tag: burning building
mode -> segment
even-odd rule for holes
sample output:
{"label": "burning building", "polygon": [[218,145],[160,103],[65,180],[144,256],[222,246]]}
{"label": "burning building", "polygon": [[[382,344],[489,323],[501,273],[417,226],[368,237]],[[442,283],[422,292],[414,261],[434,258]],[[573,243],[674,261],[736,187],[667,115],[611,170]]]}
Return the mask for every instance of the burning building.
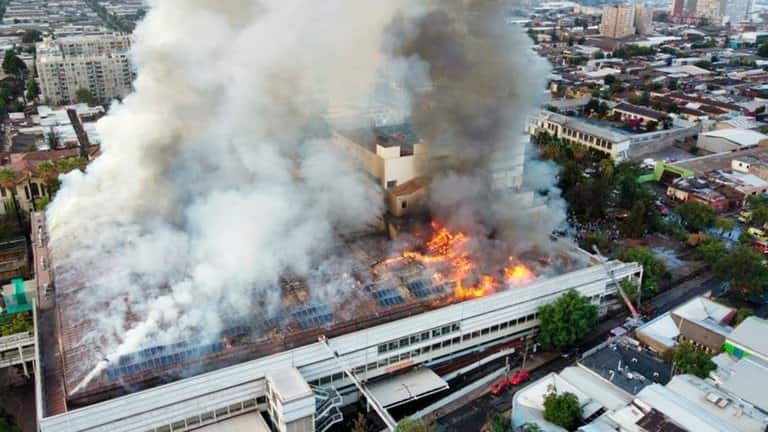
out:
{"label": "burning building", "polygon": [[[80,365],[88,360],[88,349],[78,343],[89,330],[87,320],[80,320],[70,294],[58,289],[40,306],[41,368],[38,372],[40,421],[42,431],[78,431],[108,429],[112,431],[155,430],[189,430],[247,412],[268,410],[267,380],[270,375],[294,367],[314,392],[311,397],[320,404],[324,391],[338,392],[346,404],[359,398],[359,391],[345,373],[345,366],[369,387],[423,369],[451,371],[451,364],[481,353],[486,356],[513,353],[528,341],[535,341],[538,308],[572,288],[593,300],[603,311],[616,301],[616,281],[641,278],[642,269],[637,264],[607,263],[611,276],[603,266],[589,266],[583,253],[564,248],[547,257],[524,256],[510,260],[494,274],[477,274],[477,265],[465,247],[467,236],[436,226],[421,250],[404,250],[392,257],[381,251],[385,237],[358,239],[343,247],[368,265],[367,275],[348,275],[355,288],[345,302],[334,305],[311,300],[302,280],[283,280],[280,289],[284,310],[273,319],[256,313],[209,340],[184,340],[171,344],[150,346],[111,360],[85,388],[77,389],[86,372]],[[47,288],[45,235],[34,239],[39,283]],[[392,401],[392,406],[444,389],[445,382],[433,373],[433,388]],[[319,430],[328,417],[312,410],[313,425]],[[34,224],[45,223],[42,215],[36,214]],[[334,357],[324,344],[337,353],[343,361]]]}
{"label": "burning building", "polygon": [[[419,392],[374,403],[382,410],[446,388],[442,375],[471,356],[509,355],[522,344],[535,345],[538,308],[573,288],[605,309],[613,303],[618,280],[642,278],[639,265],[615,262],[589,267],[590,257],[566,240],[552,241],[549,233],[565,219],[552,167],[526,158],[523,131],[525,116],[541,102],[548,66],[531,52],[529,37],[503,23],[500,2],[487,0],[395,1],[378,3],[226,0],[155,0],[136,32],[135,57],[140,68],[133,92],[98,123],[103,153],[85,171],[68,173],[57,196],[44,214],[33,215],[35,270],[39,291],[38,411],[41,431],[186,431],[244,413],[264,412],[279,430],[324,430],[339,418],[338,405],[356,400],[360,393],[377,402],[376,390],[418,374]],[[414,217],[398,225],[399,236],[369,228],[382,218],[398,218],[417,201],[433,224]],[[387,113],[405,113],[372,128],[367,107],[379,113],[377,81],[384,75],[392,85],[384,87]],[[353,129],[330,115],[332,106],[362,106]]]}

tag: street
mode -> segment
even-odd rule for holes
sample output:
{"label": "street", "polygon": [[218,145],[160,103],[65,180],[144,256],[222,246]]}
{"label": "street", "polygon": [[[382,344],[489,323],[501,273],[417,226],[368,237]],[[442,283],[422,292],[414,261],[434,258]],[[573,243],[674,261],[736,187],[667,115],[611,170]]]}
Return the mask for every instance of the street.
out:
{"label": "street", "polygon": [[[435,420],[435,424],[438,431],[454,431],[458,432],[479,431],[483,424],[493,415],[511,409],[513,396],[519,387],[512,387],[498,397],[487,393],[460,406],[453,407],[451,412]],[[705,293],[719,286],[719,282],[713,279],[709,273],[705,273],[682,283],[663,292],[651,300],[655,310],[655,316],[662,314],[683,303],[691,298]],[[624,322],[626,315],[620,314],[600,323],[593,333],[579,346],[579,351],[584,352],[606,340],[609,331]],[[557,356],[554,360],[530,372],[532,381],[538,379],[552,372],[558,371],[576,362],[579,357],[566,359]]]}

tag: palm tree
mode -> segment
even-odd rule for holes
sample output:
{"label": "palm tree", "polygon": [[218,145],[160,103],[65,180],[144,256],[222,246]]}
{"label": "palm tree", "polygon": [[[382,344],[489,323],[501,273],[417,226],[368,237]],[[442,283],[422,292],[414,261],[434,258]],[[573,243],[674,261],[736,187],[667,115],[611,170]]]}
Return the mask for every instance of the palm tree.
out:
{"label": "palm tree", "polygon": [[16,172],[7,168],[3,168],[5,169],[0,169],[0,186],[1,188],[9,190],[11,195],[12,200],[12,204],[14,208],[19,226],[19,228],[23,230],[23,226],[17,198],[16,195],[16,187],[18,182],[18,178]]}

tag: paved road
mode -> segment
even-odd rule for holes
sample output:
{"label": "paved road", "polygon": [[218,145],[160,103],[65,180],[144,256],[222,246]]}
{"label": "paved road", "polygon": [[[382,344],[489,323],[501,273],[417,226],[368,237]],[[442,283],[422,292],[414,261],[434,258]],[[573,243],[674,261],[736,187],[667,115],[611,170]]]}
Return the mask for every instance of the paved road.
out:
{"label": "paved road", "polygon": [[[479,431],[487,419],[495,414],[511,409],[512,398],[517,389],[513,387],[503,394],[496,396],[486,393],[480,397],[470,401],[446,415],[436,420],[435,424],[439,432],[468,432]],[[716,288],[720,284],[709,275],[705,273],[668,290],[651,300],[654,305],[656,316],[665,312],[677,306],[694,297]],[[597,345],[606,339],[610,330],[624,322],[626,315],[621,315],[602,322],[580,346],[580,351],[583,352]],[[531,372],[532,379],[537,379],[551,372],[560,370],[574,363],[577,359],[566,359],[559,357],[554,360]]]}

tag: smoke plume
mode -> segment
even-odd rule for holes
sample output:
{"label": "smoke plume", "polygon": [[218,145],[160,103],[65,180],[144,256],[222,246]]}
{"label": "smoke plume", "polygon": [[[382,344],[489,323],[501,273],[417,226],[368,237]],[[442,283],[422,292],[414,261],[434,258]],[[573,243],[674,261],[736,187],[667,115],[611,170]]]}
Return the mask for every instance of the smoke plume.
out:
{"label": "smoke plume", "polygon": [[[76,326],[89,321],[85,346],[99,347],[88,369],[105,358],[109,361],[148,345],[170,343],[203,333],[214,334],[226,325],[226,317],[277,314],[280,310],[279,278],[287,274],[303,276],[317,295],[341,298],[339,283],[328,283],[330,269],[352,265],[343,259],[326,260],[327,253],[338,243],[338,232],[372,225],[383,210],[381,191],[330,141],[326,119],[331,112],[365,108],[384,97],[399,119],[410,118],[418,134],[441,156],[432,168],[431,208],[442,219],[514,236],[523,206],[514,194],[498,193],[498,182],[520,187],[521,178],[493,179],[493,166],[524,164],[523,123],[542,95],[547,68],[532,52],[526,35],[505,25],[499,1],[461,0],[432,1],[390,0],[383,2],[279,0],[149,0],[150,11],[135,33],[134,59],[139,71],[134,93],[114,105],[98,125],[103,152],[84,173],[70,172],[46,214],[58,291],[77,299],[79,309],[65,317],[63,325]],[[400,83],[399,92],[382,91],[381,81]],[[104,361],[83,383],[102,371]]]}

